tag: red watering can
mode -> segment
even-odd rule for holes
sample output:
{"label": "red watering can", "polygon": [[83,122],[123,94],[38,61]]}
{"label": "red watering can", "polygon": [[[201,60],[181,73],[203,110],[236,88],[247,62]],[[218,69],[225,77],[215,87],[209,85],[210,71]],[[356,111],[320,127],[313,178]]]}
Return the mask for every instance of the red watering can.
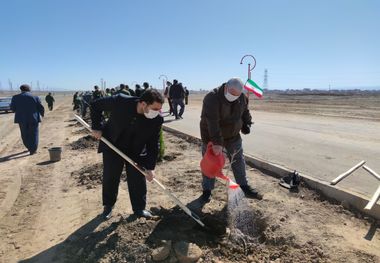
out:
{"label": "red watering can", "polygon": [[214,178],[219,176],[222,175],[222,170],[225,164],[225,158],[223,154],[215,155],[212,149],[212,142],[209,142],[205,153],[200,163],[201,170],[204,175],[210,178]]}
{"label": "red watering can", "polygon": [[230,188],[234,189],[238,187],[239,187],[239,185],[235,183],[228,177],[224,175],[223,174],[222,170],[225,164],[225,157],[223,154],[215,155],[212,149],[212,142],[209,142],[205,153],[200,163],[201,170],[204,175],[210,178],[213,178],[218,177],[224,180],[228,181],[229,185]]}

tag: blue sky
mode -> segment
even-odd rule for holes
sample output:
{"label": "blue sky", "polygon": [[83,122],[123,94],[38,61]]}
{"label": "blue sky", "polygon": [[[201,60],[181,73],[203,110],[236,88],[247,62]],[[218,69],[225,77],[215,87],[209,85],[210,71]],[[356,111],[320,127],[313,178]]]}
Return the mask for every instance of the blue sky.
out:
{"label": "blue sky", "polygon": [[177,78],[190,89],[212,89],[233,76],[247,79],[247,64],[240,65],[240,58],[246,54],[254,55],[258,63],[251,76],[259,85],[263,84],[264,69],[268,69],[268,83],[270,89],[305,88],[327,89],[330,84],[332,88],[375,87],[380,88],[380,0],[330,0],[308,1],[303,0],[273,1],[173,0],[100,1],[96,0],[1,0],[0,5],[0,80],[3,89],[8,87],[8,78],[16,85],[39,81],[42,88],[47,86],[57,89],[90,89],[102,79],[107,80],[107,86],[115,86],[119,84],[148,81],[154,86],[161,87],[160,75],[165,73],[170,79]]}

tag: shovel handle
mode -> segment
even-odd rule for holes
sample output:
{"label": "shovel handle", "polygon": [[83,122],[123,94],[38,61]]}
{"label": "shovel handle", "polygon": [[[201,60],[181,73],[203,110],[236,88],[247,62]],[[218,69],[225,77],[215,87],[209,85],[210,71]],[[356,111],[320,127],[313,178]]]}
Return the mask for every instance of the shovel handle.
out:
{"label": "shovel handle", "polygon": [[[133,166],[141,173],[145,176],[146,176],[146,172],[140,167],[131,159],[121,151],[105,138],[103,136],[99,139],[102,141],[113,150],[118,154],[124,159],[127,161]],[[76,119],[84,126],[87,130],[92,131],[92,130],[88,123],[87,123],[79,116],[75,114],[74,114]]]}
{"label": "shovel handle", "polygon": [[[203,227],[205,227],[204,223],[200,220],[199,216],[197,215],[193,212],[187,207],[172,193],[160,182],[155,178],[153,178],[153,180],[168,196],[169,197],[188,215],[199,224]],[[140,167],[131,159],[121,151],[105,138],[101,136],[101,140],[108,146],[134,167],[142,174],[146,177],[146,172]],[[75,118],[88,130],[91,131],[91,128],[88,123],[87,123],[79,116],[75,114],[74,113]]]}

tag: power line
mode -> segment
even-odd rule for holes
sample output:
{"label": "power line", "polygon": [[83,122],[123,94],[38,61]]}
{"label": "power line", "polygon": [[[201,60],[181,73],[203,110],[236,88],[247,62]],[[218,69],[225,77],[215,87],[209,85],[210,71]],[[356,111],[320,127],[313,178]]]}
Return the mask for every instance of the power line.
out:
{"label": "power line", "polygon": [[10,91],[13,91],[12,81],[9,79],[8,78],[8,82]]}
{"label": "power line", "polygon": [[268,71],[266,68],[264,72],[264,77],[263,88],[268,88]]}

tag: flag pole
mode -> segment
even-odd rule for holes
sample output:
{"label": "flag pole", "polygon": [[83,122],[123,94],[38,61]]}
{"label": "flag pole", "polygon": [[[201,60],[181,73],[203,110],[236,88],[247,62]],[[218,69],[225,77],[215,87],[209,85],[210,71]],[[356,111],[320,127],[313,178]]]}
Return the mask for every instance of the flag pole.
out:
{"label": "flag pole", "polygon": [[248,79],[251,79],[251,72],[256,66],[256,60],[254,56],[252,55],[246,54],[248,55],[244,55],[241,59],[240,64],[243,64],[243,60],[247,57],[251,57],[252,58],[254,63],[252,68],[251,69],[251,65],[252,64],[248,63]]}
{"label": "flag pole", "polygon": [[[252,64],[248,63],[248,78],[250,81],[251,77],[251,72],[256,66],[256,60],[254,56],[252,55],[246,54],[248,55],[244,55],[241,59],[240,64],[243,64],[243,60],[247,57],[251,57],[252,58],[254,63],[252,68],[251,69],[251,65]],[[247,94],[248,104],[249,102],[249,97],[250,93],[248,90]]]}

